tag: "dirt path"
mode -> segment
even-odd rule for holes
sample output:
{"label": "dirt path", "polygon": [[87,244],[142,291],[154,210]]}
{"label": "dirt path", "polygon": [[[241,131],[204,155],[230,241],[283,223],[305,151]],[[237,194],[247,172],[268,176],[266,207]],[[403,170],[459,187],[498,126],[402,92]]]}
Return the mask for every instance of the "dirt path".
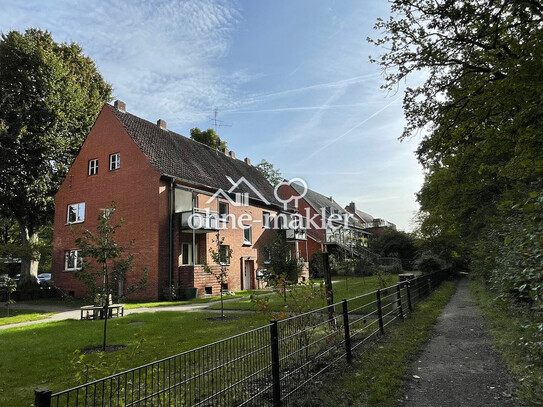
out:
{"label": "dirt path", "polygon": [[468,280],[464,278],[459,284],[458,289],[438,320],[431,339],[408,369],[405,395],[400,405],[404,407],[440,407],[445,406],[456,407],[519,406],[511,395],[512,381],[504,362],[499,354],[494,350],[486,322],[471,295]]}

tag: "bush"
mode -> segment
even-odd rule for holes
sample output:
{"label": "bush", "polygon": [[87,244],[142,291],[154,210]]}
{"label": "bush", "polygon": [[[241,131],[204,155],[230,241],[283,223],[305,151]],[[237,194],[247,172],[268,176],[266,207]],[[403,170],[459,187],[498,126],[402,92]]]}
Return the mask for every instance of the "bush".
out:
{"label": "bush", "polygon": [[431,253],[425,253],[418,257],[415,261],[415,265],[416,269],[420,271],[424,274],[428,274],[435,271],[438,271],[444,268],[444,263],[442,259],[436,255]]}

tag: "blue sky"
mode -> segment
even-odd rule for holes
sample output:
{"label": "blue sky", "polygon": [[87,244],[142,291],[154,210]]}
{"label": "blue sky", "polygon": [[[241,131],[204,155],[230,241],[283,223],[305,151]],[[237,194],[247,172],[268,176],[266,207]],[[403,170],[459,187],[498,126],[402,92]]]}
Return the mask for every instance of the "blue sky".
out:
{"label": "blue sky", "polygon": [[21,30],[31,26],[51,31],[56,41],[76,41],[96,63],[105,79],[113,85],[115,98],[125,101],[128,111],[151,121],[164,118],[170,129],[187,136],[192,127],[210,128],[214,109],[218,108],[218,118],[224,126],[218,128],[218,132],[240,159],[248,156],[255,165],[263,158],[273,163],[287,179],[297,177],[304,178],[310,188],[333,198],[343,206],[354,200],[359,209],[397,224],[403,231],[412,229],[411,220],[418,208],[414,195],[422,185],[423,173],[414,155],[418,139],[398,142],[404,123],[401,105],[402,92],[391,93],[380,89],[383,79],[379,67],[369,62],[369,55],[376,56],[381,52],[365,40],[378,35],[372,28],[377,18],[389,16],[389,6],[385,0],[371,1],[283,0],[273,1],[187,0],[140,1],[126,0],[85,2],[64,0],[12,1],[0,0],[0,31]]}

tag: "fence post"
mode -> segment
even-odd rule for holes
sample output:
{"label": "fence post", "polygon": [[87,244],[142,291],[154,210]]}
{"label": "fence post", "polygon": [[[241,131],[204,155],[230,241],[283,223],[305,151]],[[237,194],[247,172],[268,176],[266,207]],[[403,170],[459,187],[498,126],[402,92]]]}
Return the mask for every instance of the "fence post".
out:
{"label": "fence post", "polygon": [[281,405],[280,373],[279,344],[278,329],[278,324],[276,320],[272,320],[270,323],[271,345],[272,375],[272,385],[273,407],[280,407]]}
{"label": "fence post", "polygon": [[50,407],[51,405],[51,400],[52,392],[46,389],[36,389],[35,392],[35,397],[34,406],[37,407]]}
{"label": "fence post", "polygon": [[347,363],[351,363],[352,358],[351,347],[350,332],[348,312],[348,304],[346,299],[342,299],[343,311],[343,318],[345,334],[345,341],[346,355]]}
{"label": "fence post", "polygon": [[377,309],[379,324],[380,331],[384,334],[384,329],[382,312],[381,297],[381,290],[379,289],[377,289],[376,293]]}
{"label": "fence post", "polygon": [[409,280],[405,283],[407,294],[408,307],[410,314],[413,310],[411,296],[410,286],[410,282]]}
{"label": "fence post", "polygon": [[401,285],[399,282],[396,286],[397,296],[398,310],[400,318],[404,318],[402,306],[401,295]]}

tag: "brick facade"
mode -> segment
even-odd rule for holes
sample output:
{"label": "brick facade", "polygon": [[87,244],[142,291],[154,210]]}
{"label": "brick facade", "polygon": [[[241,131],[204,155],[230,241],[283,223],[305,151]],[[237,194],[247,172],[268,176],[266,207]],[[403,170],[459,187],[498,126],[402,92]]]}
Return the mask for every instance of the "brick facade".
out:
{"label": "brick facade", "polygon": [[[262,248],[280,231],[263,228],[263,219],[265,211],[274,217],[282,209],[276,204],[269,204],[252,199],[247,206],[235,205],[223,198],[211,198],[218,189],[172,176],[157,170],[156,160],[165,157],[172,160],[167,149],[145,153],[122,118],[123,112],[106,105],[86,139],[64,182],[55,197],[56,208],[54,226],[52,278],[59,287],[77,297],[82,297],[87,289],[74,275],[74,270],[65,270],[65,251],[77,249],[75,240],[86,228],[95,234],[101,209],[115,202],[117,209],[113,217],[124,220],[115,237],[118,244],[126,248],[133,242],[128,251],[134,255],[133,270],[127,274],[126,287],[140,279],[143,268],[148,269],[148,281],[144,290],[131,294],[132,298],[153,299],[164,297],[170,284],[177,282],[181,289],[196,287],[201,296],[208,290],[217,295],[220,288],[215,278],[203,270],[202,263],[214,265],[208,249],[216,247],[216,231],[194,231],[182,228],[182,213],[175,213],[175,191],[181,188],[195,195],[199,210],[217,211],[219,201],[229,204],[229,213],[234,220],[228,223],[221,222],[220,238],[232,251],[228,273],[227,289],[236,291],[247,288],[257,288],[256,271],[265,267]],[[230,156],[226,157],[219,152],[204,150],[207,160],[216,159],[226,168],[239,173],[241,169],[249,172],[255,183],[262,182],[253,167]],[[182,137],[161,127],[160,133],[153,130],[155,125],[130,115],[131,120],[160,141],[160,137]],[[85,203],[83,222],[68,224],[67,212],[70,204]],[[193,238],[197,245],[196,261],[183,261],[183,250],[193,243]],[[120,168],[109,170],[110,154],[120,154]],[[89,160],[98,160],[97,174],[89,175]],[[251,243],[245,243],[243,225],[251,227]],[[197,153],[206,146],[189,144]],[[301,256],[305,257],[305,248],[300,247]],[[198,163],[213,166],[216,162]]]}

